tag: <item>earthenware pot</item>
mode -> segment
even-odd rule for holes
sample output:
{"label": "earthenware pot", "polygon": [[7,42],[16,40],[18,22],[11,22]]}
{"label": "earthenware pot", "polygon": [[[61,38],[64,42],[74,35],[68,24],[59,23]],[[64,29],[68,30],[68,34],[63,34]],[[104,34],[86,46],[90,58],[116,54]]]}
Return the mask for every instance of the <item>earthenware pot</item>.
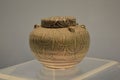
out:
{"label": "earthenware pot", "polygon": [[30,34],[29,39],[30,47],[33,53],[36,57],[43,65],[47,67],[56,69],[63,68],[68,68],[72,67],[80,62],[85,56],[89,48],[89,44],[90,40],[89,34],[85,26],[86,25],[78,25],[80,24],[76,23],[76,19],[73,17],[62,17],[56,16],[58,17],[52,17],[46,18],[41,20],[41,25],[38,24],[34,25],[34,29],[33,30]]}

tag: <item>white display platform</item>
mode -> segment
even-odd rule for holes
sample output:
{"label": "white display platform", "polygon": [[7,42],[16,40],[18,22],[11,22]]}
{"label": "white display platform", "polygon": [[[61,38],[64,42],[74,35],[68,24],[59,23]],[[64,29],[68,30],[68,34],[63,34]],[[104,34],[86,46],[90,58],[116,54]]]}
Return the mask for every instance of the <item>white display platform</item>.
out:
{"label": "white display platform", "polygon": [[73,68],[67,69],[61,69],[63,70],[57,69],[49,69],[42,66],[39,61],[35,60],[27,61],[29,62],[24,62],[24,63],[9,67],[8,68],[0,69],[0,80],[120,80],[120,66],[118,62],[115,61],[100,59],[87,57],[83,59],[83,61]]}

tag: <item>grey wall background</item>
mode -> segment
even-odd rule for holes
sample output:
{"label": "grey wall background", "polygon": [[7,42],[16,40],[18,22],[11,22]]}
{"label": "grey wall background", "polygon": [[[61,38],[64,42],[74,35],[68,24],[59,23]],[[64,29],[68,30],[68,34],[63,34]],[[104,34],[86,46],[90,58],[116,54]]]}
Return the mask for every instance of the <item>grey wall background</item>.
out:
{"label": "grey wall background", "polygon": [[91,36],[91,42],[90,49],[87,55],[88,56],[93,57],[102,58],[120,61],[120,0],[0,0],[0,68],[1,68],[13,65],[24,62],[29,60],[34,59],[34,57],[31,52],[29,47],[29,43],[28,38],[29,38],[29,34],[32,30],[34,24],[39,23],[41,18],[53,16],[75,16],[78,20],[78,22],[86,25],[89,32]]}

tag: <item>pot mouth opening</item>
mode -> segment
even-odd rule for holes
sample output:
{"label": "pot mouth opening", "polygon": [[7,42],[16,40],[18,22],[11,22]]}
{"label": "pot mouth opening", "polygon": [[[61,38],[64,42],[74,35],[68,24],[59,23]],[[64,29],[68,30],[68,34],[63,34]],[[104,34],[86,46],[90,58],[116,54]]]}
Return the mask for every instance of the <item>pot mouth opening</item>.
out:
{"label": "pot mouth opening", "polygon": [[41,22],[41,27],[50,28],[63,28],[71,26],[76,26],[77,25],[76,20],[77,19],[71,16],[63,16],[65,17],[58,16],[54,16],[56,17],[51,17],[42,19]]}

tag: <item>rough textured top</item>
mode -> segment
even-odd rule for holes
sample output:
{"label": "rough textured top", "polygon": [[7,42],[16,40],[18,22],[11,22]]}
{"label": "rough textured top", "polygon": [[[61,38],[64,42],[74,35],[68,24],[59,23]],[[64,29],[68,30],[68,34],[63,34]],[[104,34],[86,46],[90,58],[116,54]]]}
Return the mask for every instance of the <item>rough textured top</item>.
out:
{"label": "rough textured top", "polygon": [[63,17],[55,16],[57,17],[52,17],[46,18],[41,20],[41,25],[42,27],[51,28],[62,28],[71,26],[75,26],[76,24],[76,19],[73,17],[69,17],[67,16]]}

